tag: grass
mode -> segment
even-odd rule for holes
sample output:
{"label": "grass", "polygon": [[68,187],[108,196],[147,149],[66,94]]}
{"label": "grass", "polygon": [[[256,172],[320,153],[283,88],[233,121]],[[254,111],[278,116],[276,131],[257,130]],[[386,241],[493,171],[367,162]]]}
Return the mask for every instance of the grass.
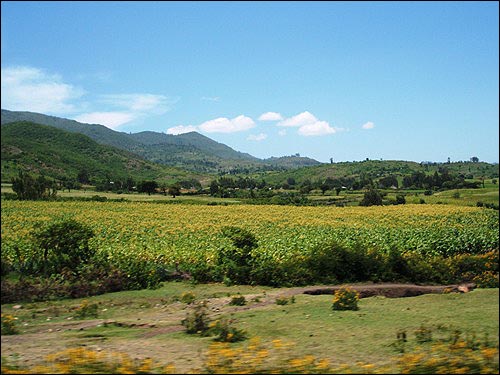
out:
{"label": "grass", "polygon": [[[415,191],[401,190],[395,191],[387,190],[387,196],[383,199],[389,199],[396,200],[396,195],[401,194],[405,195],[406,203],[411,204],[420,203],[420,199],[424,199],[425,203],[430,204],[444,204],[464,206],[476,206],[477,202],[489,203],[499,205],[499,187],[498,183],[494,184],[489,180],[485,180],[485,188],[471,189],[456,189],[437,192],[429,196],[424,195],[422,190]],[[151,195],[134,193],[123,193],[119,194],[110,192],[97,192],[92,189],[84,190],[58,191],[57,196],[62,197],[90,198],[96,195],[110,199],[123,199],[131,201],[150,202],[180,203],[189,204],[233,204],[244,203],[244,199],[222,198],[213,197],[205,195],[181,195],[174,198],[170,195],[156,194]],[[337,196],[335,192],[328,191],[324,194],[318,191],[314,191],[306,197],[312,201],[341,200],[348,200],[346,206],[357,205],[363,197],[365,191],[343,191]],[[13,193],[11,184],[1,183],[1,193]]]}
{"label": "grass", "polygon": [[[171,282],[158,289],[112,293],[88,298],[89,303],[98,303],[99,318],[74,320],[74,308],[82,303],[83,299],[33,303],[14,309],[12,304],[2,306],[2,313],[15,315],[21,334],[13,336],[2,336],[2,355],[10,361],[17,360],[30,364],[36,363],[49,353],[69,347],[85,345],[89,349],[123,351],[135,358],[151,357],[163,363],[173,362],[179,372],[186,372],[201,365],[205,354],[213,338],[185,334],[180,322],[190,310],[191,306],[177,299],[183,292],[192,292],[198,301],[207,299],[211,318],[227,317],[234,320],[235,327],[246,330],[250,337],[259,337],[264,344],[279,339],[285,342],[293,342],[292,353],[297,357],[311,354],[319,358],[328,358],[333,364],[362,362],[387,365],[398,353],[394,346],[397,331],[407,331],[409,348],[416,346],[415,331],[422,326],[429,327],[436,338],[439,334],[444,338],[457,328],[465,335],[473,332],[479,337],[486,335],[498,344],[499,314],[499,289],[477,289],[469,293],[432,294],[398,299],[374,297],[359,300],[359,311],[333,311],[331,307],[333,296],[297,294],[293,304],[277,305],[274,300],[287,289],[245,286],[226,286],[222,284],[193,284],[186,282]],[[233,306],[229,304],[231,297],[238,293],[246,297],[247,306]],[[247,342],[230,344],[235,347],[247,346]],[[254,301],[255,296],[259,297],[260,303]]]}

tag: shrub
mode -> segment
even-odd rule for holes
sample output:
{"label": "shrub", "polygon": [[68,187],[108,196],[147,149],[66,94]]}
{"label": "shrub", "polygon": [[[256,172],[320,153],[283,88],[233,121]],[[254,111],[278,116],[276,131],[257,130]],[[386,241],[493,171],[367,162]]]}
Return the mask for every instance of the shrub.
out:
{"label": "shrub", "polygon": [[369,280],[377,281],[387,273],[386,266],[383,255],[378,251],[366,248],[366,246],[360,243],[356,243],[350,248],[337,242],[330,242],[321,244],[312,249],[306,261],[306,269],[305,273],[309,279],[308,281],[327,283],[349,282]]}
{"label": "shrub", "polygon": [[374,189],[369,189],[368,191],[364,193],[364,196],[362,200],[358,205],[363,206],[382,205],[382,196],[378,190]]}
{"label": "shrub", "polygon": [[471,280],[475,283],[476,283],[479,288],[499,288],[499,274],[497,271],[496,273],[492,271],[486,271],[476,276]]}
{"label": "shrub", "polygon": [[150,374],[155,373],[166,374],[175,373],[175,368],[170,364],[163,367],[157,362],[149,358],[141,360],[132,358],[126,353],[103,351],[94,351],[81,346],[75,348],[71,348],[52,354],[46,356],[43,364],[34,366],[30,368],[21,368],[7,364],[2,360],[2,373],[22,374],[131,374]]}
{"label": "shrub", "polygon": [[200,334],[204,336],[208,335],[209,328],[209,322],[208,311],[205,301],[202,301],[195,305],[192,311],[188,312],[186,318],[181,321],[181,324],[186,327],[186,332],[190,334]]}
{"label": "shrub", "polygon": [[246,300],[244,296],[242,295],[232,296],[230,303],[229,301],[229,305],[233,305],[242,306],[246,304]]}
{"label": "shrub", "polygon": [[291,298],[285,297],[280,297],[276,298],[276,304],[279,305],[287,305],[288,303],[292,304],[295,303],[295,297],[293,296],[289,297]]}
{"label": "shrub", "polygon": [[12,335],[20,333],[16,325],[16,318],[13,316],[9,314],[1,314],[1,335]]}
{"label": "shrub", "polygon": [[343,287],[335,292],[333,301],[332,310],[358,310],[359,293],[356,291],[348,287]]}
{"label": "shrub", "polygon": [[406,200],[404,195],[400,194],[399,193],[396,197],[396,203],[397,205],[402,204],[406,204]]}
{"label": "shrub", "polygon": [[192,292],[186,292],[182,294],[180,298],[180,301],[187,304],[192,304],[195,300],[196,297],[194,293]]}
{"label": "shrub", "polygon": [[245,330],[238,329],[231,325],[233,322],[232,320],[224,319],[214,321],[210,325],[210,334],[216,336],[213,341],[226,342],[235,342],[242,341],[247,339],[247,334]]}
{"label": "shrub", "polygon": [[499,266],[498,257],[498,250],[494,250],[483,254],[459,254],[445,260],[455,279],[459,281],[479,281],[478,287],[482,283],[485,285],[491,285],[495,278],[495,274],[498,275]]}
{"label": "shrub", "polygon": [[430,348],[424,346],[419,348],[414,352],[405,354],[400,357],[398,362],[400,373],[411,374],[419,374],[462,373],[475,374],[498,373],[499,369],[498,356],[498,348],[481,345],[477,348],[471,348],[465,340],[459,339],[458,341],[448,344],[442,342],[433,344]]}
{"label": "shrub", "polygon": [[76,308],[75,313],[75,318],[80,319],[84,319],[88,317],[92,317],[97,318],[98,316],[98,304],[94,303],[89,304],[88,300],[85,300]]}
{"label": "shrub", "polygon": [[96,252],[89,246],[89,241],[94,235],[93,230],[88,226],[70,218],[63,218],[50,223],[46,226],[35,232],[34,236],[35,246],[43,252],[42,258],[43,262],[43,271],[45,275],[59,273],[66,267],[73,272],[80,264],[88,262]]}
{"label": "shrub", "polygon": [[226,284],[250,284],[251,265],[252,257],[251,253],[253,249],[257,248],[258,244],[256,237],[252,233],[245,229],[233,226],[223,227],[221,231],[222,235],[227,238],[232,242],[233,247],[225,247],[220,250],[218,257],[218,265],[223,278]]}

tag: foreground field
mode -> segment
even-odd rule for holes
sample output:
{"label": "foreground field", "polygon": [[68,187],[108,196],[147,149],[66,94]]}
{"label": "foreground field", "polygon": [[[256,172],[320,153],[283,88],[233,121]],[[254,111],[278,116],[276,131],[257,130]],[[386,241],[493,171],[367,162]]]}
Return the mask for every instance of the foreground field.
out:
{"label": "foreground field", "polygon": [[[248,354],[252,352],[251,346],[257,337],[263,346],[260,350],[264,363],[272,364],[280,355],[292,360],[302,358],[327,359],[332,366],[356,367],[359,361],[365,367],[357,367],[357,371],[370,372],[382,369],[384,373],[398,373],[402,369],[396,360],[405,353],[412,353],[419,346],[430,351],[431,345],[460,336],[471,345],[475,342],[487,342],[495,354],[498,370],[499,289],[476,289],[469,293],[432,294],[406,298],[371,297],[360,299],[358,311],[335,311],[331,310],[332,296],[324,295],[315,296],[302,294],[297,289],[238,286],[227,287],[221,284],[193,284],[173,281],[156,290],[114,293],[88,298],[86,303],[98,305],[97,317],[78,319],[76,313],[83,303],[81,299],[25,304],[15,307],[11,304],[2,306],[2,313],[14,316],[20,332],[16,335],[2,336],[2,357],[8,363],[29,366],[41,363],[46,355],[75,347],[85,348],[97,354],[101,352],[120,352],[128,354],[132,360],[150,358],[163,365],[172,364],[176,373],[208,371],[209,360],[222,359],[241,348]],[[214,338],[187,334],[180,322],[197,302],[207,300],[210,320],[230,318],[235,326],[247,332],[249,340],[230,344],[223,350],[209,353]],[[295,294],[295,302],[279,306],[276,302],[280,296]],[[245,306],[230,306],[231,296],[245,296]],[[194,304],[181,302],[186,292],[195,296]],[[397,340],[397,334],[402,332],[408,336],[404,344]],[[272,350],[273,346],[286,347],[286,351]],[[431,333],[422,339],[422,332]],[[247,370],[256,364],[249,363]],[[474,355],[482,353],[478,348]]]}

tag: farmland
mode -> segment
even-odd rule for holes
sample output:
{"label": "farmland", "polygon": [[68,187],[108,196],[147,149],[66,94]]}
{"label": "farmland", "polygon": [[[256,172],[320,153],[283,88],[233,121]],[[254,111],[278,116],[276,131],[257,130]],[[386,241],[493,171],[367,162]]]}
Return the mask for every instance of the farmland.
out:
{"label": "farmland", "polygon": [[99,254],[118,263],[126,262],[130,259],[144,259],[171,266],[177,263],[210,265],[220,248],[230,244],[220,233],[221,227],[234,226],[246,228],[256,236],[259,245],[254,255],[264,262],[285,263],[299,261],[319,244],[334,240],[349,247],[357,242],[385,253],[393,248],[402,253],[415,252],[422,254],[447,256],[464,253],[478,254],[498,248],[498,211],[480,208],[438,205],[415,205],[372,207],[309,207],[232,205],[228,206],[174,205],[134,202],[44,202],[4,201],[2,209],[2,237],[3,257],[14,263],[20,259],[26,260],[33,256],[29,243],[32,230],[55,218],[69,216],[92,227],[96,234],[91,244]]}

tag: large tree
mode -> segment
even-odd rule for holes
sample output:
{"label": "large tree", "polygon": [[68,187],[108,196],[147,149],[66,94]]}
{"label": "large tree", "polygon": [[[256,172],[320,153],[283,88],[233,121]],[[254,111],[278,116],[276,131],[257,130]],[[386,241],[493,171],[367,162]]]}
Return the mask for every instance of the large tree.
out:
{"label": "large tree", "polygon": [[20,171],[18,177],[12,178],[12,189],[17,195],[18,199],[23,200],[34,200],[51,198],[56,196],[57,191],[55,182],[47,179],[42,175],[36,178],[27,173]]}
{"label": "large tree", "polygon": [[139,192],[144,192],[149,194],[147,195],[151,195],[151,193],[155,193],[157,188],[158,188],[158,183],[155,181],[149,180],[145,180],[140,183],[138,188]]}

